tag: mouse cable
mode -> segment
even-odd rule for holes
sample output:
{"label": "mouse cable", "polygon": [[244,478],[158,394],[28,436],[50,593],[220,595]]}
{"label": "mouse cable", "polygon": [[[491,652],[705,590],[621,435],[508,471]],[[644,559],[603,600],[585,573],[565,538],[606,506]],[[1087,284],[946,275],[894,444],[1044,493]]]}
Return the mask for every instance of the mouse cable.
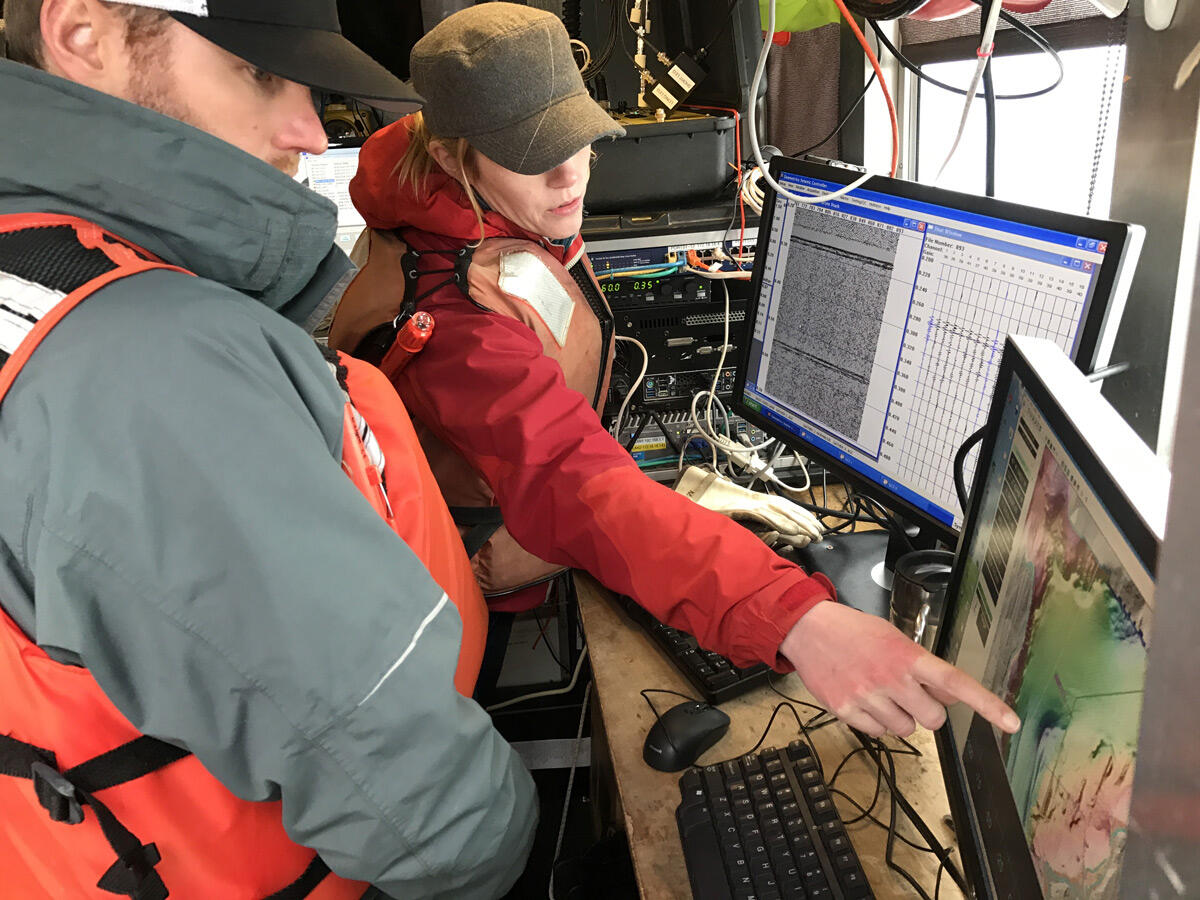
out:
{"label": "mouse cable", "polygon": [[[647,694],[654,693],[662,693],[669,694],[683,698],[686,700],[699,703],[696,699],[680,692],[669,689],[650,689],[641,689],[640,694],[650,708],[655,717],[655,724],[661,723],[662,717]],[[664,733],[673,750],[678,754],[678,749],[674,744],[673,740],[669,731],[664,728]]]}
{"label": "mouse cable", "polygon": [[[756,744],[743,754],[738,754],[742,756],[754,754],[763,744],[779,713],[782,709],[787,708],[793,715],[800,729],[804,732],[807,738],[808,731],[805,724],[793,705],[789,702],[784,701],[777,704],[772,713],[763,732]],[[813,757],[817,759],[815,752]]]}
{"label": "mouse cable", "polygon": [[577,769],[584,727],[588,716],[590,697],[594,681],[590,679],[585,689],[566,790],[554,852],[551,863],[548,884],[548,900],[555,900],[554,889],[554,871],[560,855],[567,822],[574,782]]}
{"label": "mouse cable", "polygon": [[808,721],[810,725],[818,720],[823,716],[832,715],[828,710],[814,703],[795,698],[788,695],[779,690],[771,676],[777,673],[773,672],[769,672],[767,678],[767,683],[771,690],[784,699],[796,704],[801,705],[816,711],[818,714]]}

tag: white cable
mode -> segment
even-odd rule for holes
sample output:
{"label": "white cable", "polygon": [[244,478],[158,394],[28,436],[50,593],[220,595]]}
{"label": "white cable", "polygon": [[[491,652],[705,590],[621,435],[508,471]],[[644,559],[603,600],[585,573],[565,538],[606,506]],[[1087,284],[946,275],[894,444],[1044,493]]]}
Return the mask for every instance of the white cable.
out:
{"label": "white cable", "polygon": [[622,421],[631,399],[635,395],[647,373],[649,360],[648,351],[640,341],[632,337],[618,335],[615,340],[628,342],[635,345],[641,350],[643,357],[643,362],[641,370],[637,378],[626,394],[614,422],[613,435],[616,440],[620,441],[620,433]]}
{"label": "white cable", "polygon": [[[748,105],[749,138],[753,155],[763,179],[778,193],[796,202],[810,204],[826,202],[840,197],[857,188],[874,176],[870,173],[866,173],[851,183],[835,191],[823,194],[807,195],[796,194],[780,185],[770,174],[763,158],[757,135],[756,110],[757,105],[753,100]],[[755,71],[749,97],[758,98],[761,84],[772,42],[771,37],[774,33],[776,18],[776,0],[768,0],[768,19],[765,35]]]}
{"label": "white cable", "polygon": [[[693,438],[701,438],[705,437],[698,432],[692,431],[687,434],[683,440],[679,456],[677,467],[678,472],[682,475],[684,458],[688,447]],[[710,443],[713,453],[713,462],[714,468],[717,464],[716,448]]]}
{"label": "white cable", "polygon": [[584,59],[583,63],[579,65],[581,71],[586,69],[591,65],[592,57],[590,49],[584,41],[573,38],[569,40],[573,49],[577,49],[582,51]]}
{"label": "white cable", "polygon": [[[696,431],[714,447],[714,469],[716,465],[715,449],[719,449],[729,455],[731,449],[739,453],[752,452],[763,449],[771,444],[772,438],[759,445],[747,445],[736,444],[711,430],[711,409],[713,400],[716,399],[716,390],[729,346],[730,297],[727,285],[721,284],[724,291],[724,328],[721,355],[709,390],[697,392],[693,397],[691,405],[691,420]],[[697,402],[706,395],[709,399],[705,417],[710,426],[710,430],[706,430],[705,426],[701,424],[697,412]],[[682,455],[680,467],[682,468]]]}
{"label": "white cable", "polygon": [[591,690],[594,682],[590,680],[586,688],[580,717],[567,786],[551,867],[548,886],[548,900],[555,900],[554,889],[554,871],[560,854],[566,826],[575,776],[578,765],[579,752],[581,747],[583,731],[588,711]]}
{"label": "white cable", "polygon": [[798,493],[803,493],[808,491],[812,485],[811,476],[806,463],[801,462],[801,467],[805,477],[805,484],[801,487],[795,487],[784,482],[775,473],[773,469],[767,470],[764,476],[769,481],[787,492]]}
{"label": "white cable", "polygon": [[965,102],[958,129],[952,145],[934,180],[940,180],[961,142],[977,91],[984,72],[991,59],[995,33],[1002,5],[1000,2],[994,2],[989,10],[989,15],[983,30],[979,48],[977,52],[978,60],[977,66],[966,96]]}
{"label": "white cable", "polygon": [[762,177],[762,170],[754,168],[743,177],[741,195],[744,202],[754,210],[757,214],[761,214],[765,196],[758,184]]}
{"label": "white cable", "polygon": [[[729,345],[729,334],[731,299],[728,284],[722,284],[724,298],[723,335],[721,351],[713,381],[710,387],[705,417],[706,423],[712,430],[712,405],[716,396],[717,388]],[[728,431],[728,419],[726,418],[726,426]]]}
{"label": "white cable", "polygon": [[752,274],[744,270],[730,271],[713,271],[697,268],[690,266],[685,266],[684,271],[690,274],[716,281],[733,280],[749,280]]}
{"label": "white cable", "polygon": [[485,711],[490,713],[526,701],[552,696],[557,696],[569,693],[574,689],[585,659],[589,653],[586,643],[582,650],[571,680],[567,686],[563,688],[547,690],[524,695],[485,707]]}

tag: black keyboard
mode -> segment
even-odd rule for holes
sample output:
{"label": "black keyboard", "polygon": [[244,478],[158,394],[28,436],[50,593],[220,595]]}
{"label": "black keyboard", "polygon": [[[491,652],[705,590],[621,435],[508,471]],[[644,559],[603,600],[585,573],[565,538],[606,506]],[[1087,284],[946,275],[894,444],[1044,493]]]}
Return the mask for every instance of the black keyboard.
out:
{"label": "black keyboard", "polygon": [[709,704],[715,705],[742,694],[765,682],[772,669],[761,663],[745,669],[736,666],[724,656],[700,647],[692,635],[661,623],[630,597],[619,597],[620,601],[627,614],[649,634]]}
{"label": "black keyboard", "polygon": [[809,745],[797,739],[785,749],[773,749],[685,772],[680,781],[682,800],[676,815],[693,895],[696,900],[860,900],[874,897]]}

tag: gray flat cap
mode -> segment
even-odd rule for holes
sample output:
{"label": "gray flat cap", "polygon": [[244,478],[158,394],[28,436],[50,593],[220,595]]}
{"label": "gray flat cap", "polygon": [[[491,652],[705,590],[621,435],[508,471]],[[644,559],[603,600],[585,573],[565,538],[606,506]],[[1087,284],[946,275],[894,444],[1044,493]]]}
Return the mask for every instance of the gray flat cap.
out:
{"label": "gray flat cap", "polygon": [[547,172],[599,138],[624,135],[623,129],[588,95],[573,55],[564,24],[551,13],[514,3],[488,2],[459,11],[436,26],[414,46],[410,62],[413,84],[425,99],[424,115],[431,134],[444,138],[462,137],[491,160],[512,171],[528,175]]}

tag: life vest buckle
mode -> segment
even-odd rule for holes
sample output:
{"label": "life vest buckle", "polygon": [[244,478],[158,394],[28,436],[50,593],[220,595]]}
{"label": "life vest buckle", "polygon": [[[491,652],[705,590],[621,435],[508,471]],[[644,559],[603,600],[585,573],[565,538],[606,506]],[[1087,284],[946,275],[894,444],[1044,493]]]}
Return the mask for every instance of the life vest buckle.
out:
{"label": "life vest buckle", "polygon": [[44,762],[36,761],[31,764],[30,770],[35,792],[39,802],[46,810],[53,821],[74,825],[83,821],[84,815],[75,787],[65,776]]}

